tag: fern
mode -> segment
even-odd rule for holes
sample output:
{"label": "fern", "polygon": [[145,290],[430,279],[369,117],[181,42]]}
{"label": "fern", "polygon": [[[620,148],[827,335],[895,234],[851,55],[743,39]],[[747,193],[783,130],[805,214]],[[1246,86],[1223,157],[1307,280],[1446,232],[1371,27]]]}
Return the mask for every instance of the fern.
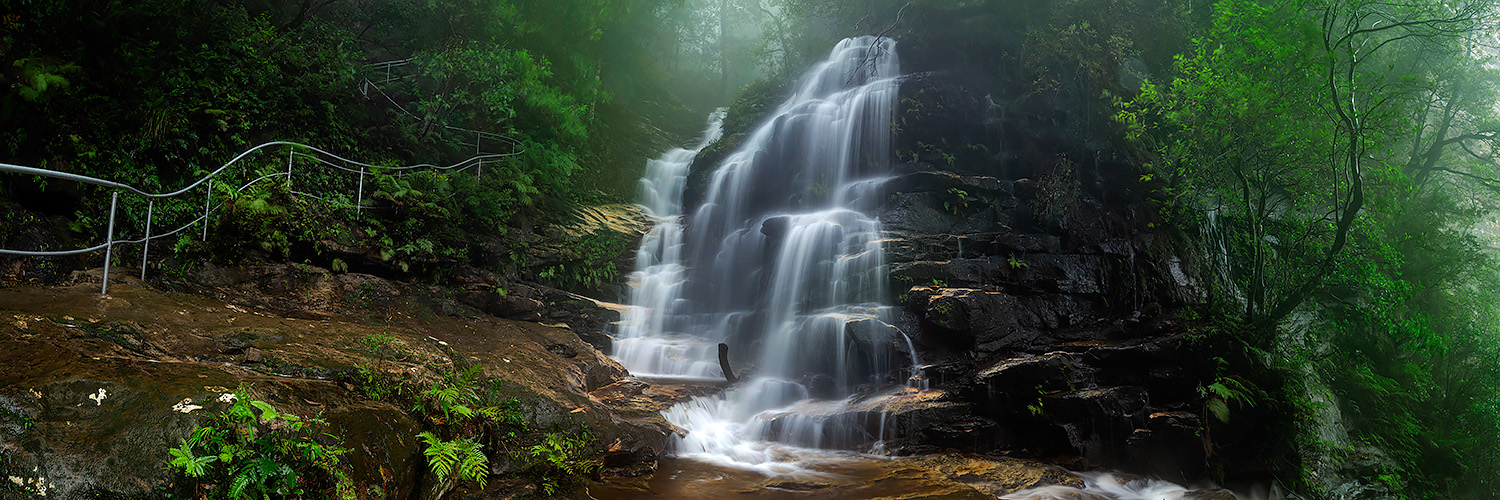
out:
{"label": "fern", "polygon": [[230,498],[244,498],[244,491],[249,485],[251,480],[250,476],[241,474],[234,477],[231,483],[228,494]]}
{"label": "fern", "polygon": [[482,490],[487,483],[488,465],[488,458],[483,452],[481,444],[470,438],[460,438],[449,441],[444,441],[431,432],[423,432],[417,436],[428,445],[423,454],[428,457],[429,466],[440,482],[446,481],[457,473],[458,479],[475,481]]}
{"label": "fern", "polygon": [[563,484],[573,481],[577,477],[591,474],[599,468],[599,464],[583,457],[586,445],[593,440],[592,434],[586,431],[576,436],[571,436],[555,433],[546,433],[541,444],[532,446],[529,450],[534,459],[533,466],[539,469],[538,473],[543,491],[548,495],[554,495]]}
{"label": "fern", "polygon": [[259,500],[305,497],[304,484],[328,484],[323,478],[336,479],[332,487],[341,499],[350,499],[353,493],[352,483],[339,467],[340,456],[349,451],[343,447],[320,444],[314,437],[337,438],[308,427],[326,427],[327,421],[314,417],[304,418],[280,412],[268,403],[251,398],[241,391],[232,405],[212,418],[207,425],[194,430],[178,447],[168,449],[167,466],[214,488],[206,489],[208,499]]}
{"label": "fern", "polygon": [[201,477],[206,474],[208,465],[222,457],[211,455],[198,457],[193,454],[193,448],[197,446],[197,440],[195,435],[193,440],[183,440],[180,447],[167,449],[171,457],[166,463],[171,467],[180,469],[189,477]]}
{"label": "fern", "polygon": [[1200,396],[1207,398],[1205,402],[1205,409],[1219,421],[1225,423],[1229,422],[1231,412],[1229,403],[1233,402],[1243,406],[1256,406],[1255,395],[1260,391],[1249,383],[1238,377],[1226,377],[1220,376],[1211,384],[1199,388]]}

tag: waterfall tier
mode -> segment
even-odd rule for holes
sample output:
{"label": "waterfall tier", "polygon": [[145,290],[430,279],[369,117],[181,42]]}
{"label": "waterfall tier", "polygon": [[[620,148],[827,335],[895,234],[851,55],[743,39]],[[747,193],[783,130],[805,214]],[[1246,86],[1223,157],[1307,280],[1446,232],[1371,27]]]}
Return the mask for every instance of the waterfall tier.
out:
{"label": "waterfall tier", "polygon": [[746,381],[718,396],[694,400],[666,413],[668,418],[689,432],[677,442],[678,452],[757,467],[770,459],[763,439],[819,448],[850,449],[871,444],[883,437],[841,428],[845,419],[785,417],[799,408],[828,408],[903,382],[896,370],[916,361],[893,347],[906,340],[890,323],[881,223],[870,215],[880,201],[880,188],[891,169],[891,119],[897,93],[899,68],[893,39],[860,36],[845,40],[802,78],[794,93],[711,172],[703,204],[689,215],[682,212],[681,193],[688,168],[699,150],[717,139],[722,112],[716,113],[697,148],[674,150],[651,162],[641,188],[641,203],[658,222],[643,242],[632,279],[631,307],[618,332],[615,356],[637,376],[719,378],[718,344],[727,344]]}

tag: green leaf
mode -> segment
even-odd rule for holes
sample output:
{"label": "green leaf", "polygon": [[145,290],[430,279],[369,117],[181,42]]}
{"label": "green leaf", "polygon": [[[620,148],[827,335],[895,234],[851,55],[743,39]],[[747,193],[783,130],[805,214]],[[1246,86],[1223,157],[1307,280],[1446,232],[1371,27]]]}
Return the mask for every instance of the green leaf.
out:
{"label": "green leaf", "polygon": [[1217,419],[1221,422],[1228,423],[1230,416],[1230,410],[1226,401],[1219,398],[1212,398],[1205,403],[1206,409]]}

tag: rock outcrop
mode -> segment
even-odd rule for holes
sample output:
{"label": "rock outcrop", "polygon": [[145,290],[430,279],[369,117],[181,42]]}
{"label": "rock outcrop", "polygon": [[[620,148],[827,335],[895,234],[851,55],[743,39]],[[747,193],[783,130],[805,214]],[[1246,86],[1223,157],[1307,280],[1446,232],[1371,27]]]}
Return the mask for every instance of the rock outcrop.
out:
{"label": "rock outcrop", "polygon": [[[430,477],[416,434],[436,424],[378,392],[421,386],[471,366],[498,396],[518,400],[528,425],[537,429],[575,429],[585,425],[596,436],[591,453],[602,453],[610,466],[629,471],[654,462],[673,429],[658,413],[604,394],[627,383],[625,370],[567,329],[490,317],[429,293],[427,287],[390,282],[366,275],[336,274],[310,267],[208,268],[195,294],[162,292],[132,278],[115,276],[108,296],[99,296],[98,271],[75,274],[72,286],[0,288],[0,417],[0,497],[154,498],[176,478],[162,467],[167,452],[211,414],[228,406],[222,395],[241,387],[285,413],[322,416],[351,452],[344,457],[361,492],[375,498],[410,498]],[[519,471],[525,465],[494,449],[491,464],[495,473]]]}
{"label": "rock outcrop", "polygon": [[942,72],[910,76],[902,86],[902,126],[897,136],[898,175],[888,182],[880,217],[887,231],[887,259],[900,313],[895,326],[912,338],[932,386],[947,391],[945,398],[969,412],[906,430],[931,441],[912,445],[907,452],[938,444],[983,453],[1038,457],[1080,468],[1109,467],[1181,480],[1202,477],[1206,447],[1200,387],[1211,382],[1213,367],[1190,341],[1183,319],[1203,304],[1204,290],[1187,270],[1190,259],[1172,233],[1163,231],[1132,167],[1103,146],[1068,137],[1060,130],[1028,130],[1025,113],[1007,118],[991,95]]}

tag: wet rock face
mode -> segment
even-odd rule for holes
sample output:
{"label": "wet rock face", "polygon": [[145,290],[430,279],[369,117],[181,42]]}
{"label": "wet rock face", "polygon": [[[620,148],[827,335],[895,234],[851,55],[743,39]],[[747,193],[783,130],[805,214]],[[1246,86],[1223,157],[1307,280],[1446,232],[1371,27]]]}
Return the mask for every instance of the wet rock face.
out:
{"label": "wet rock face", "polygon": [[969,414],[913,431],[969,429],[959,449],[1055,459],[1081,467],[1109,467],[1193,480],[1203,472],[1205,447],[1199,387],[1212,377],[1212,369],[1184,341],[1178,315],[1202,302],[1202,293],[1170,235],[1158,233],[1160,222],[1136,185],[1136,168],[1118,159],[1119,155],[1072,133],[1000,97],[1008,93],[940,72],[910,76],[903,84],[899,117],[904,121],[895,141],[902,164],[885,187],[887,198],[881,209],[890,278],[900,311],[895,325],[912,338],[932,383]]}
{"label": "wet rock face", "polygon": [[[62,287],[0,289],[0,420],[0,498],[115,498],[155,498],[177,477],[162,467],[168,452],[210,415],[230,406],[220,397],[244,385],[254,398],[273,404],[280,413],[321,416],[350,452],[343,457],[362,496],[410,499],[429,474],[416,434],[431,428],[425,417],[411,412],[409,404],[373,399],[357,371],[362,367],[399,383],[429,384],[460,365],[477,367],[481,377],[522,402],[528,423],[538,428],[587,426],[597,438],[589,453],[604,453],[610,467],[627,469],[653,462],[672,430],[657,410],[641,411],[627,398],[594,397],[590,395],[624,379],[624,369],[565,328],[498,319],[441,314],[419,286],[387,282],[361,275],[344,279],[372,281],[370,299],[388,306],[348,315],[333,312],[350,303],[334,292],[325,300],[268,298],[248,291],[275,281],[253,272],[224,278],[219,298],[156,291],[127,276],[112,284],[109,296],[99,296],[97,281]],[[312,277],[313,294],[338,291],[339,279]],[[491,464],[502,474],[523,465],[494,453]],[[668,400],[661,389],[644,384],[634,392]],[[296,311],[280,310],[274,304],[298,306]],[[291,277],[283,267],[266,272]]]}

